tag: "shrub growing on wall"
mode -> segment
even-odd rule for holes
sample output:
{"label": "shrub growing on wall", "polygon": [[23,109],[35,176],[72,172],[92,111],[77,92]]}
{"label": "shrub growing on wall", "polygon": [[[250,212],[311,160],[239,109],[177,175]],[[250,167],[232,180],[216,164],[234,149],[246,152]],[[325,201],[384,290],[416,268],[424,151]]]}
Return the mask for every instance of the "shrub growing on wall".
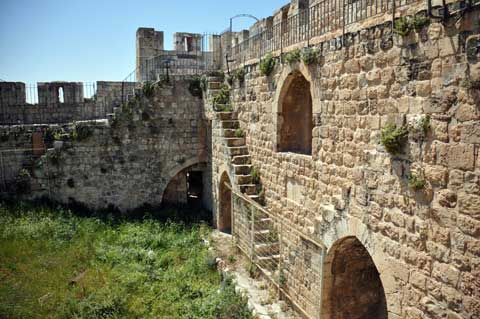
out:
{"label": "shrub growing on wall", "polygon": [[285,56],[285,61],[290,64],[292,64],[300,61],[301,57],[301,51],[298,49],[296,49],[292,51],[287,53]]}
{"label": "shrub growing on wall", "polygon": [[15,179],[15,191],[18,195],[27,194],[30,192],[31,188],[31,176],[30,172],[26,169],[20,169]]}
{"label": "shrub growing on wall", "polygon": [[419,190],[423,189],[426,185],[426,181],[423,175],[423,174],[410,173],[407,178],[408,178],[408,183],[409,187],[415,190]]}
{"label": "shrub growing on wall", "polygon": [[404,16],[399,18],[394,22],[393,32],[402,36],[406,36],[410,33],[412,29],[412,25],[411,24],[408,20],[407,17]]}
{"label": "shrub growing on wall", "polygon": [[275,66],[275,61],[272,55],[270,54],[266,54],[268,55],[264,56],[259,65],[260,71],[262,75],[267,76],[272,72]]}
{"label": "shrub growing on wall", "polygon": [[143,95],[148,98],[152,97],[154,93],[154,90],[155,88],[153,83],[149,81],[147,81],[143,84],[142,89]]}
{"label": "shrub growing on wall", "polygon": [[246,72],[245,68],[244,67],[240,67],[234,71],[234,78],[238,80],[239,82],[243,82],[245,78]]}
{"label": "shrub growing on wall", "polygon": [[240,138],[241,138],[245,137],[245,133],[242,129],[238,128],[240,129],[236,129],[235,133],[235,137]]}
{"label": "shrub growing on wall", "polygon": [[200,76],[196,76],[191,79],[190,78],[188,89],[190,93],[192,96],[202,98],[203,96],[202,83],[202,79]]}
{"label": "shrub growing on wall", "polygon": [[318,62],[319,54],[320,53],[318,49],[312,48],[305,48],[302,52],[302,61],[303,61],[305,65],[311,65]]}
{"label": "shrub growing on wall", "polygon": [[412,137],[417,140],[421,140],[425,139],[431,124],[430,123],[430,116],[428,115],[420,115],[422,116],[417,116],[412,119],[409,123],[408,127]]}
{"label": "shrub growing on wall", "polygon": [[82,141],[87,139],[93,135],[93,128],[89,125],[85,123],[76,123],[72,132],[72,139],[78,141]]}
{"label": "shrub growing on wall", "polygon": [[381,143],[390,154],[396,154],[400,152],[406,142],[408,138],[408,132],[407,128],[403,126],[398,128],[393,124],[387,124],[385,128],[381,132]]}
{"label": "shrub growing on wall", "polygon": [[213,103],[216,105],[222,105],[229,104],[230,100],[230,90],[228,86],[227,85],[223,85],[220,90],[213,98]]}

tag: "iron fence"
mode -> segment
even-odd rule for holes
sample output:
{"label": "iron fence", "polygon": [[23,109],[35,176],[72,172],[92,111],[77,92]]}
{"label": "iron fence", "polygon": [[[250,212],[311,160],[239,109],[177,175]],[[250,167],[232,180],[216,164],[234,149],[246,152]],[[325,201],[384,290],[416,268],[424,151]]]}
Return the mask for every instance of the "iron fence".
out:
{"label": "iron fence", "polygon": [[229,50],[229,58],[238,61],[242,61],[261,57],[268,53],[288,47],[337,30],[344,30],[348,26],[379,14],[393,12],[396,8],[419,1],[417,0],[323,0],[308,8],[279,22],[267,27],[262,31],[233,46]]}
{"label": "iron fence", "polygon": [[[251,262],[278,290],[280,297],[285,297],[307,318],[319,318],[321,309],[322,267],[326,251],[326,247],[312,238],[286,223],[282,217],[272,214],[250,198],[234,190],[229,185],[225,184],[232,192],[232,233],[235,244]],[[301,268],[309,287],[298,288],[306,283],[299,278],[297,273]],[[292,290],[287,287],[294,287],[298,290]],[[316,254],[317,258],[313,258]]]}

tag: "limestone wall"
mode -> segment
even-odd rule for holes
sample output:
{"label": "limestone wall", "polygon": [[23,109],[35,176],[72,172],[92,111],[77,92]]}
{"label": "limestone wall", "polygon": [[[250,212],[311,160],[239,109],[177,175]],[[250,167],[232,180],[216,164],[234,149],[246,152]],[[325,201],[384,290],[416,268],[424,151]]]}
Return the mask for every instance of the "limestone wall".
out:
{"label": "limestone wall", "polygon": [[[190,167],[197,169],[195,165],[206,162],[207,158],[205,152],[206,130],[202,115],[202,100],[191,95],[188,90],[188,81],[175,81],[169,85],[157,86],[152,97],[140,96],[119,109],[112,120],[91,121],[65,125],[2,127],[0,134],[5,137],[0,144],[3,155],[14,144],[28,150],[22,154],[21,159],[32,159],[33,164],[25,167],[31,175],[31,184],[39,186],[24,194],[16,194],[23,198],[32,198],[44,196],[62,203],[77,202],[94,209],[115,208],[125,211],[137,208],[145,204],[157,206],[162,203],[163,194],[170,181],[181,171],[188,172]],[[32,142],[32,134],[36,131],[42,132],[48,150],[45,155],[28,152]],[[3,166],[2,170],[9,178],[3,181],[10,195],[15,193],[15,179],[19,167]],[[12,134],[17,129],[18,135]],[[209,172],[204,173],[208,178]]]}
{"label": "limestone wall", "polygon": [[[113,108],[119,106],[127,95],[133,93],[134,83],[128,82],[120,82],[98,81],[95,86],[90,88],[94,94],[91,98],[84,98],[83,83],[71,82],[61,82],[39,83],[36,88],[29,88],[29,94],[33,97],[38,89],[38,100],[33,104],[27,103],[26,99],[25,84],[20,82],[0,82],[0,124],[7,125],[21,124],[58,123],[68,123],[74,121],[78,121],[105,118],[108,114],[113,112]],[[60,100],[59,91],[60,87],[63,91],[63,101]]]}
{"label": "limestone wall", "polygon": [[[405,36],[391,33],[391,23],[386,23],[355,31],[348,35],[346,46],[339,46],[340,39],[332,38],[315,46],[321,52],[319,62],[307,67],[301,62],[289,64],[278,61],[270,76],[261,76],[258,64],[246,65],[247,74],[245,83],[234,82],[233,87],[233,107],[246,134],[247,145],[254,166],[259,170],[265,193],[267,211],[283,218],[283,223],[313,237],[325,245],[329,253],[338,239],[355,236],[367,250],[380,274],[385,293],[388,318],[480,318],[480,284],[478,280],[480,265],[480,170],[478,152],[480,145],[480,108],[478,50],[470,49],[477,46],[480,32],[480,12],[477,8],[456,22],[452,20],[446,25],[435,22]],[[280,98],[289,76],[297,71],[310,83],[313,108],[312,154],[308,155],[278,152],[279,132],[282,124]],[[282,256],[292,297],[299,303],[311,293],[309,280],[304,267],[298,260],[304,252],[294,236],[286,232]],[[389,124],[410,125],[429,116],[430,127],[424,137],[412,131],[402,152],[396,155],[390,155],[380,143],[381,130]],[[213,118],[213,176],[214,206],[218,206],[218,193],[220,177],[224,171],[231,173],[233,169],[228,157],[219,119]],[[424,176],[426,185],[417,191],[409,185],[408,176],[414,174]],[[324,264],[321,272],[329,273]],[[330,310],[320,309],[325,315]]]}

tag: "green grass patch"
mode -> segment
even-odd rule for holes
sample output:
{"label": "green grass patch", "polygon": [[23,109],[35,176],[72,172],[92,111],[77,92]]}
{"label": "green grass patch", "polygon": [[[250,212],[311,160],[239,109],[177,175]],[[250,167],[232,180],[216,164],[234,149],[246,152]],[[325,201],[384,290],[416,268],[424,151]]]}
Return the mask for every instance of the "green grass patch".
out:
{"label": "green grass patch", "polygon": [[161,222],[151,219],[128,221],[103,220],[93,217],[79,217],[63,209],[34,208],[24,205],[8,206],[1,204],[0,212],[0,317],[5,318],[252,318],[244,299],[236,294],[231,279],[222,281],[209,252],[202,239],[208,236],[208,226],[197,224],[187,226],[181,223]]}

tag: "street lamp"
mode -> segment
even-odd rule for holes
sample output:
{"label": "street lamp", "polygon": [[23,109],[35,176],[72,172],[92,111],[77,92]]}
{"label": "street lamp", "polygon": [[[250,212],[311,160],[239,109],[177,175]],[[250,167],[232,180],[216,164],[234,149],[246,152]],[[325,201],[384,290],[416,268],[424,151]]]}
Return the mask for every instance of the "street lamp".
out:
{"label": "street lamp", "polygon": [[242,17],[246,17],[254,19],[258,22],[260,20],[254,16],[249,14],[239,14],[230,18],[230,27],[229,29],[231,34],[233,31],[233,21],[234,19]]}

